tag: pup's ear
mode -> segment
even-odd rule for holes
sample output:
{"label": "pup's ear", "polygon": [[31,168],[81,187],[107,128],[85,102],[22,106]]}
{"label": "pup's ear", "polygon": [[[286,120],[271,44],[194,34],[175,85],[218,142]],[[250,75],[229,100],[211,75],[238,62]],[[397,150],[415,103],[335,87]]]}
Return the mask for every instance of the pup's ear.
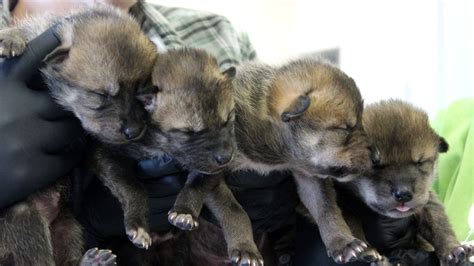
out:
{"label": "pup's ear", "polygon": [[236,73],[236,68],[232,66],[230,67],[224,71],[222,72],[227,78],[232,79],[235,77]]}
{"label": "pup's ear", "polygon": [[299,117],[303,115],[305,111],[307,111],[311,103],[311,98],[306,95],[302,95],[295,99],[296,100],[281,114],[281,118],[283,122],[287,122],[291,120]]}
{"label": "pup's ear", "polygon": [[440,141],[438,147],[438,151],[441,153],[447,152],[449,148],[449,146],[445,139],[442,137],[439,138]]}
{"label": "pup's ear", "polygon": [[43,60],[44,63],[53,67],[57,66],[64,62],[68,57],[69,55],[70,47],[68,46],[59,46],[46,56]]}
{"label": "pup's ear", "polygon": [[140,88],[139,88],[136,94],[136,98],[143,103],[146,109],[147,109],[153,106],[156,100],[157,95],[160,90],[157,86],[148,86]]}
{"label": "pup's ear", "polygon": [[61,40],[61,44],[44,58],[43,61],[46,65],[49,65],[53,67],[53,68],[56,67],[62,63],[68,58],[69,54],[73,41],[73,32],[72,28],[68,27],[64,27],[66,28],[62,28]]}

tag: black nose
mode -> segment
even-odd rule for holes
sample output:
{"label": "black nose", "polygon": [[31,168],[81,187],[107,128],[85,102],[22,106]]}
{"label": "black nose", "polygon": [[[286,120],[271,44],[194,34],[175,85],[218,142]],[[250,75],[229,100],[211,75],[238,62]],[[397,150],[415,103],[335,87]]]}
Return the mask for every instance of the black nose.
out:
{"label": "black nose", "polygon": [[142,132],[143,128],[143,126],[136,124],[138,125],[132,125],[128,126],[123,129],[123,133],[128,140],[132,140],[137,138],[138,137],[139,137]]}
{"label": "black nose", "polygon": [[392,191],[391,192],[396,201],[403,203],[410,201],[413,197],[413,196],[411,192],[406,190],[392,189]]}
{"label": "black nose", "polygon": [[380,163],[381,158],[380,153],[377,147],[373,145],[374,146],[370,146],[369,151],[370,149],[370,157],[372,162],[374,166],[377,165],[381,164]]}
{"label": "black nose", "polygon": [[233,152],[231,151],[227,152],[218,152],[214,154],[214,158],[216,162],[220,165],[224,165],[230,162],[233,156]]}

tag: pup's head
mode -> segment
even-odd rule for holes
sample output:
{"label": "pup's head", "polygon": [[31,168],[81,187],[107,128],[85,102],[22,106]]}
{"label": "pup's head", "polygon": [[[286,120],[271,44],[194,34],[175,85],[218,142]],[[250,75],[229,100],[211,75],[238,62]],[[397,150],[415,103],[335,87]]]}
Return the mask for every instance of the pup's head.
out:
{"label": "pup's head", "polygon": [[428,118],[425,112],[407,103],[397,100],[389,100],[368,106],[364,112],[363,123],[369,137],[378,148],[380,152],[380,163],[374,167],[374,172],[369,175],[363,176],[354,181],[358,192],[367,205],[375,211],[383,215],[396,218],[408,216],[427,203],[431,186],[434,179],[438,153],[448,151],[448,145],[444,139],[436,134],[429,124]]}
{"label": "pup's head", "polygon": [[43,72],[53,95],[61,105],[72,111],[79,119],[86,130],[101,141],[114,144],[122,144],[140,138],[145,131],[145,117],[146,113],[139,101],[135,99],[136,91],[150,82],[151,71],[156,57],[156,48],[141,31],[139,25],[127,16],[117,14],[112,11],[104,11],[105,13],[92,13],[78,21],[74,26],[66,25],[60,29],[64,43],[45,58],[46,65]]}
{"label": "pup's head", "polygon": [[195,49],[182,49],[180,50],[172,50],[163,54],[159,54],[152,74],[153,87],[140,91],[138,97],[143,103],[146,109],[151,115],[151,125],[157,128],[156,133],[160,143],[160,148],[175,158],[189,169],[209,174],[219,172],[233,157],[235,143],[234,130],[234,107],[232,79],[235,75],[235,68],[229,68],[223,72],[219,69],[216,59],[204,51]]}
{"label": "pup's head", "polygon": [[304,59],[290,63],[277,71],[275,80],[272,86],[272,105],[274,116],[281,120],[288,133],[285,137],[289,139],[292,156],[296,163],[302,165],[308,173],[315,174],[321,177],[333,177],[340,181],[349,181],[357,174],[371,169],[373,160],[377,160],[377,154],[368,141],[361,122],[363,103],[359,90],[353,80],[337,68],[317,60]]}

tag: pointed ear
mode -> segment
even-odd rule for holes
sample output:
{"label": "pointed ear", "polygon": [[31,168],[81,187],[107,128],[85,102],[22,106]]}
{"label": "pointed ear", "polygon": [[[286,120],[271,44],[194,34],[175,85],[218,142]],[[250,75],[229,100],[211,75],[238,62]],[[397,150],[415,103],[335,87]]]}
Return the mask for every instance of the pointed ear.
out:
{"label": "pointed ear", "polygon": [[236,68],[232,66],[233,67],[230,67],[224,71],[222,72],[227,78],[232,79],[235,77],[236,73]]}
{"label": "pointed ear", "polygon": [[440,141],[438,146],[438,150],[440,153],[444,153],[448,151],[449,147],[448,143],[446,141],[443,137],[440,137]]}
{"label": "pointed ear", "polygon": [[53,66],[53,67],[58,65],[62,63],[67,59],[69,55],[70,47],[66,46],[59,46],[46,56],[43,60],[43,62],[47,65]]}
{"label": "pointed ear", "polygon": [[299,117],[302,116],[309,107],[311,103],[311,100],[309,96],[305,95],[301,95],[281,114],[281,118],[283,122],[287,122],[291,120]]}
{"label": "pointed ear", "polygon": [[157,94],[159,93],[160,89],[156,86],[149,86],[138,89],[138,90],[136,94],[136,98],[143,103],[146,109],[148,110],[148,109],[153,107],[156,101]]}

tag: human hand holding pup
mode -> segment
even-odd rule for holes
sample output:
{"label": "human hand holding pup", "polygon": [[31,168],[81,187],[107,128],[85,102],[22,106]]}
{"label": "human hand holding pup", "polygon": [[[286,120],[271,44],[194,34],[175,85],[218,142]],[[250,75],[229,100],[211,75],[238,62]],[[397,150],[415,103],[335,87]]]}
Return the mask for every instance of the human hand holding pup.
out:
{"label": "human hand holding pup", "polygon": [[0,162],[0,182],[3,188],[0,192],[0,209],[5,207],[25,197],[68,173],[81,158],[80,146],[83,135],[83,131],[77,119],[60,108],[53,100],[46,90],[40,78],[38,69],[41,65],[44,57],[60,44],[52,28],[29,43],[24,54],[20,58],[6,59],[0,62],[0,147]]}

